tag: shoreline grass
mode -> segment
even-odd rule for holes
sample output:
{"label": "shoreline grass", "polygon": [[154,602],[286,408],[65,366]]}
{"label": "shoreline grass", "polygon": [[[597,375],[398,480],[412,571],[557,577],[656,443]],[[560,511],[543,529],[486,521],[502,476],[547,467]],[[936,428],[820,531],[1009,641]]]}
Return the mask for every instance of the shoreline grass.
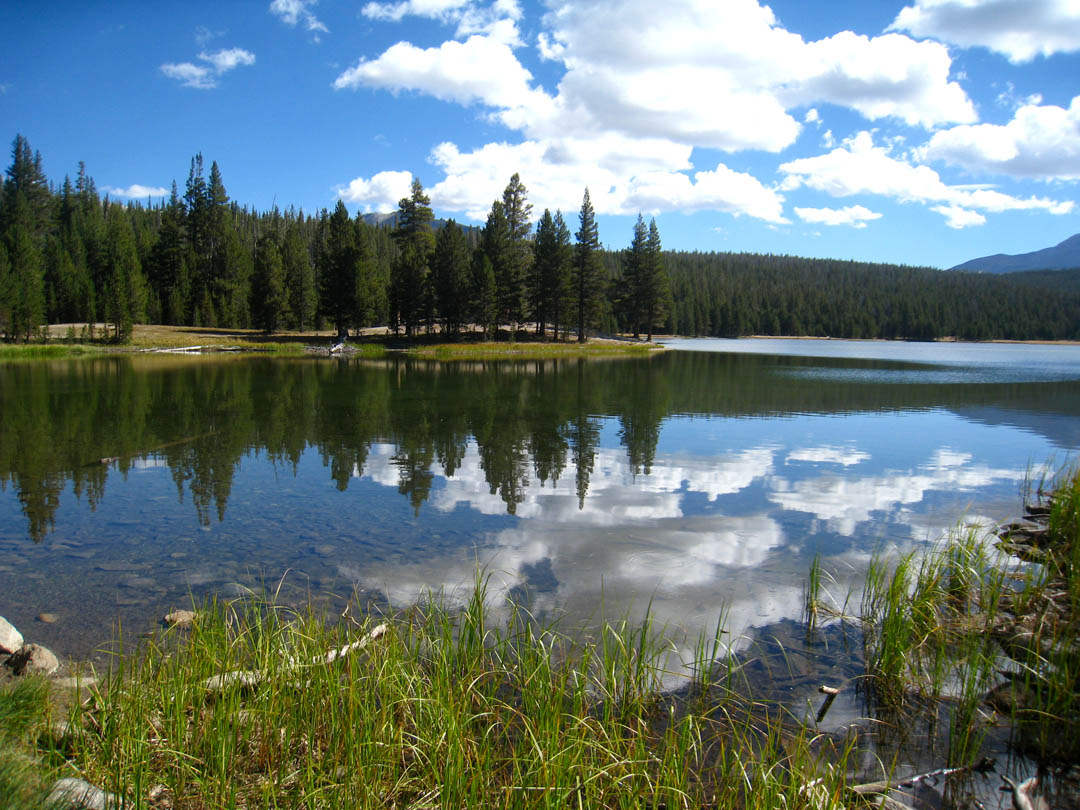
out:
{"label": "shoreline grass", "polygon": [[1026,509],[1029,520],[1002,525],[995,530],[996,549],[976,529],[955,534],[930,554],[904,556],[889,566],[875,557],[867,574],[861,614],[865,634],[868,685],[873,700],[893,709],[902,709],[906,702],[947,700],[951,710],[949,764],[970,764],[978,758],[986,725],[980,718],[998,716],[1009,722],[1013,749],[1040,762],[1080,762],[1080,556],[1080,468],[1063,469]]}
{"label": "shoreline grass", "polygon": [[[505,625],[491,622],[482,580],[463,609],[452,612],[433,599],[378,626],[374,618],[328,624],[322,617],[254,601],[205,604],[189,631],[173,629],[148,642],[136,656],[117,658],[103,686],[67,714],[69,732],[62,745],[66,768],[137,807],[284,807],[763,808],[807,806],[806,784],[823,797],[842,794],[844,767],[824,767],[811,734],[785,723],[785,715],[745,701],[717,680],[690,700],[658,691],[669,646],[645,624],[609,623],[590,641],[580,641],[518,610]],[[236,670],[252,676],[217,689],[207,685]]]}

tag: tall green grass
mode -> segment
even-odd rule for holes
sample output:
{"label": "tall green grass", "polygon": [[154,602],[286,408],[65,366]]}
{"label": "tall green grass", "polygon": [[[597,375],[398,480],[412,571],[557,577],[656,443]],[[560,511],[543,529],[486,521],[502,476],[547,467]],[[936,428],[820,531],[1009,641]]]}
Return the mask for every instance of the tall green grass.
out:
{"label": "tall green grass", "polygon": [[1008,718],[1016,748],[1043,761],[1075,761],[1080,755],[1080,551],[1080,472],[1074,467],[1040,483],[1035,511],[1046,513],[1047,531],[1035,541],[1042,564],[1019,563],[989,548],[976,531],[959,532],[930,554],[905,556],[888,564],[878,556],[870,564],[862,603],[869,688],[874,699],[883,706],[898,711],[920,699],[949,700],[949,763],[968,766],[979,756],[983,734],[982,719],[992,706]]}
{"label": "tall green grass", "polygon": [[878,710],[898,723],[911,725],[911,715],[921,713],[929,724],[937,721],[940,698],[948,699],[948,765],[958,767],[970,766],[980,757],[983,736],[979,708],[997,679],[996,668],[1001,652],[993,637],[1009,576],[999,555],[986,545],[978,530],[971,529],[957,533],[929,553],[911,553],[889,564],[879,556],[874,556],[868,569],[861,606],[869,693]]}
{"label": "tall green grass", "polygon": [[[608,622],[587,642],[514,609],[508,622],[492,623],[482,579],[463,609],[451,610],[434,598],[388,621],[389,630],[360,650],[326,664],[325,654],[371,632],[376,620],[326,622],[323,617],[254,601],[206,604],[190,631],[170,630],[130,657],[116,659],[110,676],[87,705],[73,708],[69,753],[76,768],[92,782],[143,807],[151,794],[178,807],[383,807],[660,808],[808,806],[807,783],[824,796],[841,796],[845,767],[828,767],[813,750],[813,739],[776,710],[744,700],[711,676],[697,675],[702,690],[692,699],[659,690],[670,646],[649,623]],[[207,692],[207,679],[239,669],[261,673],[258,685]]]}
{"label": "tall green grass", "polygon": [[47,791],[48,777],[52,771],[37,744],[49,716],[48,685],[43,678],[31,677],[0,685],[0,805],[11,810],[40,810]]}

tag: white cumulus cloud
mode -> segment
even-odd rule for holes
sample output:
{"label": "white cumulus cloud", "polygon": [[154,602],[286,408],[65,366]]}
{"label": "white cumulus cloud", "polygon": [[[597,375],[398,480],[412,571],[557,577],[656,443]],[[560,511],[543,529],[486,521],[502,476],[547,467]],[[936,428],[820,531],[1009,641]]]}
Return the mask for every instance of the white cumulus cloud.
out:
{"label": "white cumulus cloud", "polygon": [[180,81],[183,86],[199,89],[211,89],[217,86],[214,72],[209,67],[186,62],[181,63],[165,63],[160,66],[160,70],[168,77]]}
{"label": "white cumulus cloud", "polygon": [[315,33],[316,37],[319,32],[328,32],[327,26],[316,17],[312,9],[317,4],[317,0],[274,0],[270,3],[269,11],[280,18],[282,22],[290,26],[295,27],[302,21],[306,30]]}
{"label": "white cumulus cloud", "polygon": [[229,48],[210,53],[204,51],[199,54],[198,58],[211,64],[216,74],[222,74],[239,66],[249,66],[255,64],[255,55],[243,48]]}
{"label": "white cumulus cloud", "polygon": [[167,77],[178,80],[184,86],[200,89],[211,89],[217,86],[217,77],[239,66],[249,66],[255,64],[255,54],[241,48],[230,48],[211,52],[201,51],[197,58],[206,64],[195,64],[190,62],[161,64],[160,69]]}
{"label": "white cumulus cloud", "polygon": [[[782,190],[722,163],[692,164],[694,149],[782,151],[795,142],[805,123],[819,123],[818,103],[844,106],[871,120],[890,120],[930,128],[976,122],[975,109],[961,86],[950,78],[951,61],[946,46],[893,33],[869,38],[846,31],[812,42],[784,28],[769,7],[754,0],[682,0],[664,5],[662,14],[647,0],[621,0],[615,9],[608,0],[552,0],[533,39],[536,55],[565,69],[555,85],[543,85],[518,57],[521,10],[516,0],[403,0],[367,3],[361,11],[370,19],[395,21],[412,14],[456,26],[455,38],[427,48],[403,40],[377,55],[363,57],[334,80],[335,89],[371,88],[419,93],[462,106],[472,106],[513,133],[504,140],[466,149],[447,143],[435,147],[429,161],[446,176],[429,188],[434,205],[481,219],[514,171],[526,179],[534,208],[576,209],[587,184],[598,213],[714,210],[784,224]],[[642,19],[651,21],[643,36]]]}
{"label": "white cumulus cloud", "polygon": [[846,206],[842,209],[824,208],[811,208],[797,207],[793,210],[799,218],[806,222],[831,226],[848,225],[858,229],[865,228],[868,221],[879,219],[883,217],[881,213],[874,212],[860,205]]}
{"label": "white cumulus cloud", "polygon": [[520,44],[516,22],[521,16],[521,10],[517,0],[498,0],[487,5],[471,0],[401,0],[397,2],[367,2],[360,11],[365,17],[376,20],[398,22],[407,16],[416,16],[456,24],[456,36],[461,37],[481,33],[508,44]]}
{"label": "white cumulus cloud", "polygon": [[133,184],[126,188],[112,187],[105,187],[105,191],[112,195],[110,196],[136,199],[140,199],[150,197],[163,197],[169,194],[169,190],[163,187],[157,187],[147,186],[140,184]]}
{"label": "white cumulus cloud", "polygon": [[1080,5],[1074,0],[916,0],[915,4],[903,8],[890,26],[890,30],[905,30],[918,37],[929,37],[965,47],[985,47],[1004,55],[1013,63],[1029,62],[1038,55],[1047,56],[1080,51]]}
{"label": "white cumulus cloud", "polygon": [[1080,96],[1075,96],[1067,109],[1053,105],[1027,104],[1019,108],[1011,121],[1004,125],[984,124],[959,126],[934,133],[921,155],[924,160],[940,160],[975,171],[998,173],[1019,177],[1066,180],[1080,180]]}
{"label": "white cumulus cloud", "polygon": [[369,2],[362,7],[362,14],[369,18],[379,20],[399,21],[407,15],[413,15],[431,18],[444,18],[468,5],[469,0],[405,0],[401,2],[392,3],[384,2]]}
{"label": "white cumulus cloud", "polygon": [[955,205],[934,206],[930,209],[946,218],[946,226],[958,230],[966,227],[983,225],[986,221],[986,217],[978,212]]}
{"label": "white cumulus cloud", "polygon": [[389,210],[396,207],[399,200],[409,195],[413,176],[407,171],[383,171],[368,179],[356,178],[344,187],[338,190],[338,196],[346,201],[359,204],[369,211]]}
{"label": "white cumulus cloud", "polygon": [[972,209],[993,212],[1016,210],[1043,210],[1053,214],[1068,214],[1073,208],[1073,201],[1060,201],[1039,197],[1019,198],[986,188],[975,188],[947,185],[933,168],[923,165],[917,166],[892,155],[889,146],[875,146],[871,133],[863,131],[826,154],[782,163],[779,170],[787,175],[784,185],[786,189],[804,187],[825,192],[837,198],[862,194],[878,195],[909,203],[939,203],[933,210],[947,218],[947,224],[954,228],[984,223],[986,219]]}
{"label": "white cumulus cloud", "polygon": [[334,83],[336,89],[353,88],[364,86],[393,90],[414,90],[423,92],[442,100],[466,105],[476,102],[495,107],[512,108],[518,104],[522,96],[530,95],[531,73],[519,63],[509,46],[481,35],[474,35],[464,42],[450,40],[437,47],[422,49],[406,42],[398,42],[373,61],[363,60],[338,76]]}

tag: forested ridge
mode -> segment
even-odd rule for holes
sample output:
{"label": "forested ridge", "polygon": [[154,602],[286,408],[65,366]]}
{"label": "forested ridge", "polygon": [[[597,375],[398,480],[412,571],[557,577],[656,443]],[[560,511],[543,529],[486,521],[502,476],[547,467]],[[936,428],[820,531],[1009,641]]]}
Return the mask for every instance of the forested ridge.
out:
{"label": "forested ridge", "polygon": [[57,185],[45,176],[42,159],[22,136],[16,136],[0,196],[0,332],[7,341],[39,338],[44,324],[107,323],[105,336],[83,326],[68,337],[125,340],[137,322],[276,331],[334,328],[341,332],[383,324],[408,335],[437,331],[452,337],[473,328],[490,335],[527,328],[543,335],[584,338],[589,334],[621,332],[650,337],[655,331],[688,335],[816,335],[853,338],[1080,339],[1080,289],[1054,274],[1028,274],[1019,278],[855,262],[758,254],[663,251],[657,226],[639,216],[624,250],[603,249],[587,188],[576,216],[546,211],[534,217],[525,184],[515,173],[481,229],[435,222],[429,200],[418,179],[396,213],[379,224],[349,214],[343,203],[310,214],[294,208],[257,212],[229,198],[219,166],[193,156],[182,191],[174,181],[171,194],[160,202],[117,202],[99,194],[84,165]]}

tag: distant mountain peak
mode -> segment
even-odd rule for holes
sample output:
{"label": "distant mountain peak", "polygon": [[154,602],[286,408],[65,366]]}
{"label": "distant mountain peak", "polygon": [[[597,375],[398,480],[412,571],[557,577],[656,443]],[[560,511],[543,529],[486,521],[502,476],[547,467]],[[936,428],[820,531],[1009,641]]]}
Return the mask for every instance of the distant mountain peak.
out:
{"label": "distant mountain peak", "polygon": [[1023,254],[1011,255],[1000,253],[971,260],[955,266],[950,270],[959,270],[1000,274],[1034,270],[1055,270],[1080,268],[1080,233],[1069,237],[1055,246]]}

